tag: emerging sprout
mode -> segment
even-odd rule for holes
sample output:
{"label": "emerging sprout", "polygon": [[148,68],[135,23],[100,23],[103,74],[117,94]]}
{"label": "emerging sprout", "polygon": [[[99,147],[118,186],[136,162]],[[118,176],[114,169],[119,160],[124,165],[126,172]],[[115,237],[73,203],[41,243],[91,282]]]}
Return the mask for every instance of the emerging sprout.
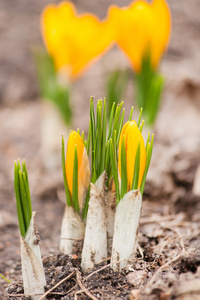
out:
{"label": "emerging sprout", "polygon": [[24,291],[26,295],[31,295],[32,300],[38,300],[44,292],[44,286],[46,285],[46,281],[42,262],[39,244],[39,236],[35,224],[35,212],[32,212],[31,203],[30,191],[29,189],[28,174],[25,162],[24,160],[20,166],[20,160],[18,160],[18,164],[15,160],[14,171],[14,185],[16,198],[18,217],[20,232],[20,246],[21,250],[22,272]]}

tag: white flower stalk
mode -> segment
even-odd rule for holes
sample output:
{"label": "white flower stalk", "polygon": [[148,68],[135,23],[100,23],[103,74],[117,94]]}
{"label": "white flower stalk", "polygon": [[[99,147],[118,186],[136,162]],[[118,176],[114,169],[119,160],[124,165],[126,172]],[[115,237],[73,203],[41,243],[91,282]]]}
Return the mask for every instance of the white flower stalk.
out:
{"label": "white flower stalk", "polygon": [[35,212],[33,212],[31,220],[27,232],[24,238],[21,234],[20,237],[21,259],[22,265],[22,272],[24,291],[25,295],[31,295],[32,300],[38,300],[44,292],[44,286],[46,285],[46,281],[42,262],[39,244],[39,238],[37,230],[35,226]]}
{"label": "white flower stalk", "polygon": [[114,271],[117,272],[121,270],[127,266],[128,262],[132,262],[134,260],[136,251],[136,244],[138,227],[140,215],[142,201],[142,197],[140,191],[136,190],[134,191],[130,191],[124,195],[123,199],[121,199],[117,207],[116,211],[114,229],[113,244],[111,260],[111,265]]}
{"label": "white flower stalk", "polygon": [[74,209],[72,206],[67,206],[66,204],[65,211],[62,222],[60,240],[60,250],[64,253],[68,255],[70,255],[75,254],[78,247],[82,245],[82,240],[83,242],[85,228],[84,224],[82,220],[78,214]]}
{"label": "white flower stalk", "polygon": [[97,264],[103,261],[107,258],[107,232],[106,219],[105,196],[105,184],[106,172],[104,171],[95,184],[91,183],[90,190],[90,198],[88,211],[86,225],[84,242],[83,246],[81,268],[85,271],[93,268],[95,264]]}

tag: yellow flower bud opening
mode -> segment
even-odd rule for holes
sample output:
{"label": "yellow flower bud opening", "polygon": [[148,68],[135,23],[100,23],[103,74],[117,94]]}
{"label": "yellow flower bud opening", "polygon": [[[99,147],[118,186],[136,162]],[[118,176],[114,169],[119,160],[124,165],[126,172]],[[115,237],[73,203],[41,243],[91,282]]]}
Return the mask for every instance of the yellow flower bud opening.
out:
{"label": "yellow flower bud opening", "polygon": [[128,192],[130,189],[131,191],[134,172],[135,163],[135,159],[137,151],[138,145],[140,142],[140,167],[138,184],[138,188],[139,190],[141,184],[145,168],[146,162],[146,153],[144,140],[142,135],[135,121],[133,120],[129,121],[123,126],[122,131],[120,137],[119,143],[118,164],[119,175],[121,178],[121,150],[123,137],[124,137],[126,153],[127,173],[128,188]]}
{"label": "yellow flower bud opening", "polygon": [[73,4],[70,2],[61,2],[58,6],[54,5],[48,5],[44,10],[41,16],[41,28],[44,41],[49,54],[53,57],[55,64],[57,70],[62,71],[71,79],[75,79],[77,77],[92,63],[93,59],[105,52],[111,44],[111,32],[107,25],[108,21],[106,20],[101,22],[95,15],[87,13],[87,14],[78,15]]}
{"label": "yellow flower bud opening", "polygon": [[73,173],[74,161],[75,145],[77,146],[78,168],[78,194],[79,208],[81,213],[82,211],[87,191],[90,181],[90,172],[89,161],[85,147],[82,139],[79,134],[75,131],[72,131],[70,134],[67,147],[66,157],[65,168],[67,181],[69,190],[71,195],[72,195],[73,187]]}
{"label": "yellow flower bud opening", "polygon": [[140,0],[131,3],[129,7],[121,8],[114,6],[110,7],[109,16],[110,21],[116,29],[116,41],[119,47],[123,50],[130,60],[133,67],[136,72],[140,71],[144,56],[150,52],[151,64],[154,70],[158,65],[163,53],[167,48],[169,40],[171,28],[171,17],[169,8],[165,0],[154,0],[150,3]]}

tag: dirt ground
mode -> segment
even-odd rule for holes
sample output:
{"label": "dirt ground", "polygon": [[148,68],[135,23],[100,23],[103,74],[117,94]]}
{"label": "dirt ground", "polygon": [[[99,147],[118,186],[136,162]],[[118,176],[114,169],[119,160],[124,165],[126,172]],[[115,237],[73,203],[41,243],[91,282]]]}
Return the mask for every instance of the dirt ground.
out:
{"label": "dirt ground", "polygon": [[[24,299],[23,294],[17,216],[13,185],[13,161],[19,158],[25,158],[29,174],[33,210],[37,211],[36,220],[41,239],[40,246],[47,279],[47,299],[140,299],[144,300],[167,299],[176,299],[181,300],[200,299],[200,50],[200,11],[199,0],[168,0],[172,15],[172,34],[169,49],[161,65],[162,72],[166,79],[165,92],[157,121],[153,129],[155,136],[155,143],[152,161],[145,188],[139,231],[138,242],[140,246],[135,263],[119,274],[113,273],[109,266],[109,262],[97,266],[89,273],[83,274],[80,267],[80,258],[71,258],[59,252],[59,238],[61,223],[65,205],[62,200],[63,183],[60,162],[60,135],[63,131],[67,140],[66,128],[61,124],[56,123],[53,131],[49,132],[46,126],[51,109],[46,102],[40,99],[39,94],[33,57],[33,50],[42,44],[39,27],[39,18],[42,8],[51,1],[44,0],[38,1],[0,0],[0,183],[0,273],[12,282],[11,283],[0,277],[0,299]],[[73,129],[78,127],[87,132],[89,116],[89,97],[94,95],[96,100],[105,96],[105,79],[112,69],[129,67],[125,57],[114,47],[79,79],[73,86],[72,105],[74,110]],[[105,15],[108,5],[107,1],[81,1],[74,1],[79,11],[89,11],[97,13],[101,18]],[[131,81],[124,100],[127,113],[132,103],[133,89]],[[130,1],[119,1],[108,2],[124,5]],[[56,120],[57,116],[53,115],[52,120]]]}

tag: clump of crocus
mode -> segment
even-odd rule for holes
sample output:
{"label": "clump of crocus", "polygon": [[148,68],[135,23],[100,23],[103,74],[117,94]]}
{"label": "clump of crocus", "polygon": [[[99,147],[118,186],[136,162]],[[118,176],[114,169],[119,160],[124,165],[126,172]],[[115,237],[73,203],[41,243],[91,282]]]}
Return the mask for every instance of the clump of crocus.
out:
{"label": "clump of crocus", "polygon": [[109,193],[105,193],[106,185],[110,186],[109,182],[110,182],[112,175],[111,171],[110,156],[109,141],[111,137],[116,140],[116,149],[119,141],[119,138],[123,123],[124,113],[124,109],[122,110],[123,101],[117,105],[113,103],[108,126],[106,118],[107,114],[107,110],[106,101],[98,100],[95,114],[93,99],[90,100],[90,118],[88,146],[89,147],[91,142],[91,159],[92,171],[90,189],[90,194],[87,217],[85,235],[82,254],[82,260],[81,265],[84,271],[93,268],[95,264],[99,263],[106,259],[109,251],[109,244],[108,237],[112,236],[113,226],[113,214],[115,211],[115,206],[113,194],[109,188]]}
{"label": "clump of crocus", "polygon": [[84,234],[84,226],[83,217],[88,198],[87,196],[90,180],[90,170],[89,161],[86,148],[82,139],[80,135],[76,131],[72,131],[69,137],[66,154],[66,159],[65,156],[64,140],[62,136],[62,159],[63,175],[65,187],[66,195],[66,200],[67,204],[65,209],[65,213],[63,218],[61,230],[60,247],[61,251],[69,255],[73,254],[73,248],[76,243],[83,240]]}
{"label": "clump of crocus", "polygon": [[[67,203],[61,231],[61,250],[68,254],[73,254],[73,242],[83,239],[82,259],[81,266],[84,271],[93,268],[95,264],[105,261],[112,248],[112,255],[111,262],[114,270],[119,270],[125,267],[130,257],[134,257],[136,249],[136,235],[139,219],[145,181],[151,158],[153,145],[153,135],[150,143],[150,132],[145,145],[142,135],[144,121],[141,122],[142,108],[140,113],[138,123],[132,120],[133,106],[130,112],[128,120],[123,127],[124,111],[122,108],[123,102],[117,105],[113,104],[111,112],[108,127],[106,120],[106,101],[98,100],[95,114],[93,99],[91,99],[90,106],[90,121],[88,135],[88,139],[85,140],[83,132],[81,137],[79,132],[72,131],[68,141],[67,151],[65,160],[64,142],[62,139],[62,161]],[[90,177],[88,155],[91,150],[91,181],[89,189]],[[126,260],[121,265],[118,260]],[[84,219],[86,224],[84,233]]]}
{"label": "clump of crocus", "polygon": [[115,217],[114,231],[111,260],[111,264],[114,271],[118,271],[127,266],[128,261],[133,261],[136,252],[137,232],[139,222],[143,190],[151,158],[153,145],[153,135],[150,143],[150,133],[145,146],[144,140],[141,132],[143,127],[140,123],[140,117],[138,124],[133,120],[127,122],[124,126],[121,133],[119,144],[118,159],[118,164],[113,148],[113,142],[111,139],[111,151],[112,171],[116,189],[117,201],[118,205],[117,206]]}
{"label": "clump of crocus", "polygon": [[42,262],[39,244],[39,237],[38,232],[35,225],[35,212],[32,212],[31,199],[29,187],[28,174],[26,166],[25,161],[23,161],[20,166],[20,161],[15,162],[14,171],[14,184],[16,199],[18,217],[20,233],[21,263],[22,261],[22,272],[24,291],[25,295],[31,295],[32,300],[38,300],[44,292],[44,286],[46,285],[46,281]]}
{"label": "clump of crocus", "polygon": [[116,27],[115,35],[115,39],[118,45],[127,56],[133,68],[135,74],[136,94],[136,101],[139,108],[143,107],[146,122],[150,125],[154,123],[158,111],[161,94],[163,89],[164,81],[163,77],[157,71],[161,58],[166,50],[168,46],[171,28],[171,20],[169,8],[165,0],[154,0],[150,3],[144,1],[138,0],[133,2],[127,7],[120,8],[116,6],[111,6],[109,13],[109,19],[113,27]]}

